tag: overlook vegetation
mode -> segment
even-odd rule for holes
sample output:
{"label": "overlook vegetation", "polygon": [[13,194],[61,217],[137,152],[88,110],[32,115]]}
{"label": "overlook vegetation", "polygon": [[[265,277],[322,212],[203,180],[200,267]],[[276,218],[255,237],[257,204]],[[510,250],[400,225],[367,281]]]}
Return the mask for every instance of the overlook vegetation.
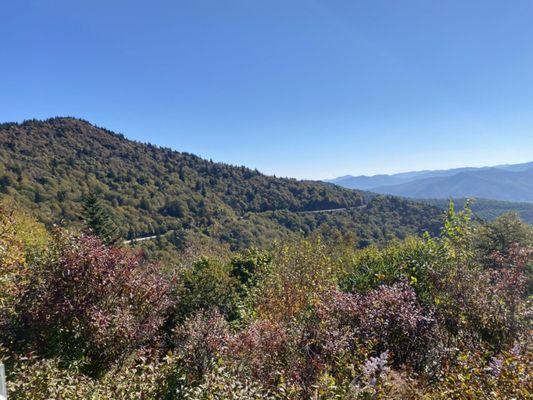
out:
{"label": "overlook vegetation", "polygon": [[[127,140],[121,136],[74,118],[0,125],[0,361],[6,365],[9,399],[171,400],[192,399],[524,399],[532,397],[531,307],[533,255],[533,228],[514,214],[503,214],[490,223],[473,217],[468,205],[457,213],[452,202],[444,213],[435,207],[388,196],[375,196],[322,183],[269,177],[249,169],[210,162],[192,155]],[[124,243],[124,239],[156,234],[156,239]]]}
{"label": "overlook vegetation", "polygon": [[[108,213],[112,222],[121,229],[124,239],[163,234],[157,241],[139,243],[148,253],[161,258],[180,252],[197,253],[197,246],[214,248],[227,247],[233,250],[255,246],[266,247],[274,240],[289,240],[317,234],[326,237],[355,236],[360,246],[429,231],[438,232],[440,211],[433,207],[385,196],[371,198],[363,192],[348,190],[326,183],[269,177],[247,168],[211,162],[189,154],[127,140],[122,136],[74,118],[56,118],[45,121],[27,121],[21,124],[9,123],[0,125],[0,195],[12,197],[48,226],[59,223],[67,227],[80,222],[86,196],[96,196]],[[301,213],[307,211],[347,208],[336,213]]]}
{"label": "overlook vegetation", "polygon": [[94,236],[57,227],[49,229],[12,203],[4,201],[0,213],[0,358],[6,365],[10,399],[482,399],[530,399],[533,388],[531,365],[531,269],[533,265],[533,229],[509,213],[486,225],[473,221],[468,210],[458,213],[450,207],[439,237],[411,237],[377,248],[356,249],[353,242],[327,244],[318,239],[276,245],[269,250],[250,248],[227,257],[204,257],[191,264],[170,268],[146,260],[138,250],[110,247]]}

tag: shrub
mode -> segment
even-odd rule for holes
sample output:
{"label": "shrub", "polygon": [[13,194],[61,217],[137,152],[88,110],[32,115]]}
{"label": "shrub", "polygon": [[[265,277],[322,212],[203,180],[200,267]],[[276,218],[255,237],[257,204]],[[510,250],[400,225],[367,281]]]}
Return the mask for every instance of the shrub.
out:
{"label": "shrub", "polygon": [[168,297],[169,283],[159,272],[157,266],[146,262],[140,253],[106,246],[97,238],[89,236],[75,236],[58,232],[52,253],[45,263],[33,265],[31,278],[17,304],[19,317],[15,322],[19,342],[31,343],[36,351],[47,356],[59,356],[65,359],[74,359],[86,357],[94,363],[94,371],[128,355],[133,350],[145,344],[152,342],[164,320],[164,315],[169,305]]}
{"label": "shrub", "polygon": [[374,353],[389,351],[391,360],[398,365],[408,363],[412,366],[420,366],[423,360],[424,351],[430,344],[432,329],[434,321],[431,315],[424,310],[412,288],[404,283],[398,283],[391,286],[384,285],[363,295],[338,292],[334,291],[327,294],[317,309],[317,315],[324,332],[322,340],[324,350],[338,359],[343,353],[349,351],[353,352],[358,345]]}
{"label": "shrub", "polygon": [[9,398],[17,400],[37,400],[60,399],[89,399],[91,394],[95,387],[93,380],[80,372],[79,363],[71,363],[67,368],[57,359],[39,359],[35,357],[32,357],[17,361],[15,369],[8,374],[8,382]]}
{"label": "shrub", "polygon": [[363,297],[360,306],[360,331],[363,337],[375,343],[375,351],[380,352],[390,351],[392,360],[398,365],[408,362],[413,366],[418,366],[423,362],[425,350],[430,345],[431,329],[434,322],[431,314],[427,313],[419,302],[413,289],[405,283],[398,283],[391,286],[383,286],[369,293]]}
{"label": "shrub", "polygon": [[281,379],[297,380],[302,366],[297,353],[295,340],[287,326],[279,322],[263,321],[256,321],[242,331],[232,336],[226,355],[238,365],[242,365],[253,378],[272,386],[279,384]]}
{"label": "shrub", "polygon": [[533,392],[532,368],[533,354],[529,345],[525,348],[515,344],[511,349],[496,356],[487,357],[480,351],[460,353],[454,362],[445,365],[442,377],[438,383],[429,388],[424,398],[429,399],[529,399]]}
{"label": "shrub", "polygon": [[225,365],[217,366],[210,370],[206,375],[201,383],[197,385],[191,385],[186,382],[177,392],[180,399],[189,400],[224,400],[228,399],[235,400],[274,400],[276,397],[266,388],[259,382],[252,379],[234,368],[225,367]]}
{"label": "shrub", "polygon": [[169,379],[175,368],[175,359],[171,356],[159,361],[155,359],[148,353],[141,352],[129,358],[123,363],[114,365],[104,376],[97,380],[89,377],[82,372],[84,368],[82,361],[76,361],[67,365],[57,358],[47,359],[42,359],[32,356],[17,360],[15,369],[8,374],[8,382],[9,398],[17,400],[41,400],[56,399],[75,400],[79,399],[96,400],[115,400],[119,399],[158,400],[165,398],[174,398],[174,387],[169,386]]}
{"label": "shrub", "polygon": [[[507,213],[486,224],[481,228],[479,234],[476,238],[476,245],[479,255],[479,259],[486,265],[490,267],[496,267],[500,264],[502,260],[509,256],[513,257],[513,252],[518,248],[531,248],[533,245],[533,227],[521,221],[516,213]],[[494,254],[498,254],[499,259],[494,258]]]}
{"label": "shrub", "polygon": [[212,259],[204,259],[193,264],[192,267],[185,269],[180,276],[180,287],[177,294],[179,298],[178,306],[175,312],[174,320],[179,323],[185,319],[199,311],[215,308],[222,314],[231,319],[236,317],[237,292],[239,284],[237,279],[231,273],[231,265]]}
{"label": "shrub", "polygon": [[89,236],[77,236],[61,230],[40,240],[43,227],[16,213],[0,214],[1,329],[0,358],[7,365],[10,396],[16,399],[64,398],[111,399],[383,399],[451,399],[530,398],[532,389],[530,332],[531,308],[529,293],[533,250],[524,237],[528,230],[514,223],[495,226],[490,237],[485,227],[472,222],[467,212],[457,213],[451,208],[440,238],[407,239],[384,247],[360,250],[313,241],[282,245],[270,252],[254,249],[225,259],[203,259],[179,271],[179,280],[163,274],[158,266],[146,261],[140,253],[104,245],[99,239]]}
{"label": "shrub", "polygon": [[227,323],[217,310],[211,310],[209,311],[200,311],[195,315],[190,317],[181,325],[177,327],[174,333],[174,345],[190,381],[200,381],[216,361],[219,356],[221,356],[228,344],[230,338],[229,327]]}
{"label": "shrub", "polygon": [[290,246],[284,246],[275,254],[271,265],[259,278],[257,289],[252,294],[254,301],[255,310],[259,319],[278,321],[289,321],[298,317],[319,300],[321,293],[334,287],[337,278],[339,267],[325,245],[319,241],[313,242],[304,241]]}

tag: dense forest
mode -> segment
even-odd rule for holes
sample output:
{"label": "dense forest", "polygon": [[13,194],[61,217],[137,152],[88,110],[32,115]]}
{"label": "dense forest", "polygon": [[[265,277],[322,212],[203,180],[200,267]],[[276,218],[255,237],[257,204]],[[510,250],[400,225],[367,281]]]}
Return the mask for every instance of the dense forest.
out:
{"label": "dense forest", "polygon": [[[85,197],[96,195],[125,239],[164,234],[157,241],[143,242],[142,246],[151,254],[158,253],[159,258],[167,256],[177,249],[187,249],[195,254],[198,242],[204,247],[225,246],[233,250],[256,246],[266,246],[274,240],[280,241],[318,234],[328,238],[346,234],[356,237],[360,246],[429,231],[438,233],[440,212],[437,208],[388,196],[371,196],[363,192],[350,190],[319,182],[270,177],[250,169],[211,162],[189,154],[127,140],[122,136],[75,118],[55,118],[44,121],[30,120],[21,124],[9,123],[0,125],[0,195],[12,197],[47,225],[58,224],[68,226],[80,222]],[[347,208],[334,213],[312,213],[308,211],[335,209]]]}
{"label": "dense forest", "polygon": [[[454,199],[454,203],[459,207],[463,207],[469,200],[471,210],[475,215],[476,217],[487,220],[492,220],[503,214],[510,212],[516,212],[524,222],[533,225],[533,203],[511,202],[486,199],[466,199]],[[420,201],[444,209],[448,207],[449,200],[439,199],[425,199]]]}
{"label": "dense forest", "polygon": [[268,250],[252,248],[235,253],[230,257],[199,257],[194,263],[173,268],[146,260],[139,250],[107,246],[99,238],[59,227],[47,228],[12,202],[3,201],[0,216],[0,361],[6,365],[9,399],[85,399],[102,400],[133,399],[528,399],[532,396],[531,305],[533,254],[533,228],[510,213],[483,225],[471,217],[469,210],[457,212],[450,206],[440,236],[411,237],[382,247],[370,246],[360,250],[350,242],[324,243],[318,238],[277,245]]}

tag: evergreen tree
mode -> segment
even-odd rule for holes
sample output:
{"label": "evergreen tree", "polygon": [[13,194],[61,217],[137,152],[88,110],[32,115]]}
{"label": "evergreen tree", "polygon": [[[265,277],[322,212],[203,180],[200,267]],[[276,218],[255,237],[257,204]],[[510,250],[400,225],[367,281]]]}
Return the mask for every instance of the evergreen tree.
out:
{"label": "evergreen tree", "polygon": [[101,238],[104,243],[109,244],[116,243],[121,238],[121,234],[120,230],[112,220],[109,214],[96,195],[92,192],[83,198],[83,204],[82,219],[85,224],[91,231],[91,233]]}

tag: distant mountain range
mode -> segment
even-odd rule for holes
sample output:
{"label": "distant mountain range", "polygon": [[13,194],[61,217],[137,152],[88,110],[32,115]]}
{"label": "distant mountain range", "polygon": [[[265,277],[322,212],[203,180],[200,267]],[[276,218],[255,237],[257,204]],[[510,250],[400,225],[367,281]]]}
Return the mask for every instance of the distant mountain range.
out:
{"label": "distant mountain range", "polygon": [[533,161],[528,163],[478,168],[461,168],[445,170],[408,172],[390,175],[360,176],[352,176],[348,175],[327,181],[351,189],[367,190],[378,193],[421,199],[472,198],[480,198],[516,202],[533,202]]}

